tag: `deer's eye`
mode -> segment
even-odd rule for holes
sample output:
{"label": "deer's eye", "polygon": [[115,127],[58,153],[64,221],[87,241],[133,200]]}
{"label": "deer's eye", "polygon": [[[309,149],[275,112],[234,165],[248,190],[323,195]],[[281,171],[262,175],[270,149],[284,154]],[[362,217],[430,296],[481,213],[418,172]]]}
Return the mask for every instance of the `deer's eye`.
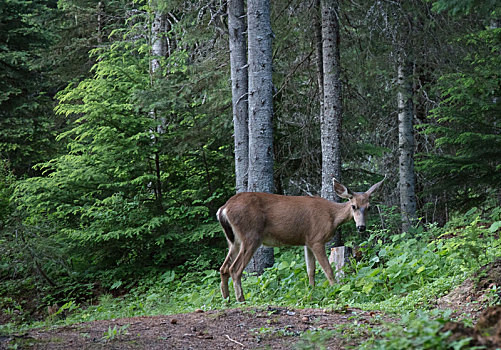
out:
{"label": "deer's eye", "polygon": [[353,210],[357,210],[357,207],[354,205],[351,206]]}

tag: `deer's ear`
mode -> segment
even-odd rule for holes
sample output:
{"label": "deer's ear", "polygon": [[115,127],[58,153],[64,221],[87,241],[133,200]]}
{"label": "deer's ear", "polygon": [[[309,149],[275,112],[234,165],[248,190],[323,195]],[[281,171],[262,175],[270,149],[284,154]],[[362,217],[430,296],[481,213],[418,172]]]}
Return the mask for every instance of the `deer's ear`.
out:
{"label": "deer's ear", "polygon": [[338,196],[342,198],[349,199],[353,198],[353,192],[339,182],[334,178],[333,179],[333,184],[334,190]]}
{"label": "deer's ear", "polygon": [[380,187],[386,178],[386,174],[385,177],[379,182],[370,187],[370,189],[365,193],[369,195],[369,196]]}

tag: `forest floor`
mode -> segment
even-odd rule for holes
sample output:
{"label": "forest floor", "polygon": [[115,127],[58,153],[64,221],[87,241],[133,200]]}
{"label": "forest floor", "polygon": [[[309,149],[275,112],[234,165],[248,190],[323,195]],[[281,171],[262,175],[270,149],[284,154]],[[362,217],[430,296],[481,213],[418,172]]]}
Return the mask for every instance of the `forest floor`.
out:
{"label": "forest floor", "polygon": [[[308,331],[313,332],[320,330],[334,330],[331,338],[324,344],[330,349],[343,349],[357,344],[352,337],[344,337],[339,327],[352,325],[355,321],[359,324],[377,325],[381,323],[380,313],[348,309],[341,312],[313,309],[292,310],[280,307],[269,307],[261,309],[250,308],[219,310],[162,316],[127,318],[83,323],[49,329],[33,330],[21,335],[16,335],[16,342],[21,348],[44,349],[211,349],[254,349],[258,348],[269,349],[291,349],[301,340],[300,335]],[[358,342],[365,340],[363,333],[357,338]],[[109,328],[118,330],[113,333]]]}
{"label": "forest floor", "polygon": [[[395,315],[388,316],[379,311],[365,311],[349,308],[339,310],[305,309],[295,309],[269,306],[260,308],[242,308],[206,311],[200,310],[190,313],[162,316],[140,317],[105,320],[63,326],[33,329],[23,333],[0,336],[0,349],[212,349],[314,349],[318,348],[335,349],[355,348],[364,341],[376,337],[379,332],[374,330],[385,329],[385,323],[398,321]],[[501,306],[486,307],[486,294],[493,284],[499,286],[501,282],[501,259],[486,266],[477,275],[467,280],[447,295],[437,300],[435,308],[451,308],[458,319],[468,317],[473,320],[474,327],[467,327],[457,322],[447,322],[442,331],[451,331],[451,338],[472,337],[471,345],[479,345],[489,349],[501,348]]]}

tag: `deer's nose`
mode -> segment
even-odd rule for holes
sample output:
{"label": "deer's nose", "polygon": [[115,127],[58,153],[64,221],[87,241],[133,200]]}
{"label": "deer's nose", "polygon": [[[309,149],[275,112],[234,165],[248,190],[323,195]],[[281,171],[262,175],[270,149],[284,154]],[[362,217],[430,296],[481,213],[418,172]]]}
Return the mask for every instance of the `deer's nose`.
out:
{"label": "deer's nose", "polygon": [[357,230],[360,232],[364,232],[366,230],[366,226],[364,226],[360,225],[362,226],[357,226]]}

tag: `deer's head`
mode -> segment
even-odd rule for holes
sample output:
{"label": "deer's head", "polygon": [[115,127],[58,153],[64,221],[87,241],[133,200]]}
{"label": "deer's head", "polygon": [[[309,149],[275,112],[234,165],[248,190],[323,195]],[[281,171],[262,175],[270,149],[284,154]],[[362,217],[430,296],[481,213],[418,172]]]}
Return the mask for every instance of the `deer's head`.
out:
{"label": "deer's head", "polygon": [[370,187],[366,192],[354,192],[349,189],[343,185],[335,179],[333,179],[334,190],[339,197],[344,198],[349,200],[350,205],[350,209],[358,231],[363,233],[366,229],[366,221],[367,215],[370,209],[370,205],[369,200],[371,195],[380,187],[384,180],[384,179]]}

